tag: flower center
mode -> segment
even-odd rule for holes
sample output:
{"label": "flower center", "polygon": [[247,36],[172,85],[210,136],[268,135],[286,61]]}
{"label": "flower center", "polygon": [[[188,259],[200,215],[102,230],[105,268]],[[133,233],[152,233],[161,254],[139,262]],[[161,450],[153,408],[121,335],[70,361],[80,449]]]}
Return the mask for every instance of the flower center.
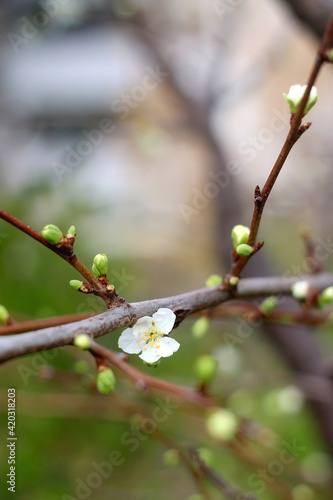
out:
{"label": "flower center", "polygon": [[[160,347],[159,342],[160,344],[160,338],[163,337],[164,333],[159,331],[156,326],[156,322],[152,321],[148,331],[140,332],[139,331],[140,338],[144,341],[146,345],[149,344],[153,347],[158,348]],[[146,347],[143,348],[146,349]]]}

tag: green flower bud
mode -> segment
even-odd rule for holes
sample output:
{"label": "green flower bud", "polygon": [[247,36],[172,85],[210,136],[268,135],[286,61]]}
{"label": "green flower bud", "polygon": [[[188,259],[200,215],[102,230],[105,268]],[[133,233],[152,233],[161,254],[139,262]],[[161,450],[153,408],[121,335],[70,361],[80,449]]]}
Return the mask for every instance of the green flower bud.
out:
{"label": "green flower bud", "polygon": [[233,227],[231,234],[232,239],[234,247],[238,247],[237,246],[242,244],[246,244],[248,240],[250,232],[250,230],[248,227],[241,225],[237,225]]}
{"label": "green flower bud", "polygon": [[84,283],[82,281],[76,280],[70,280],[69,285],[70,283],[70,285],[73,289],[78,291],[79,290],[80,290]]}
{"label": "green flower bud", "polygon": [[95,277],[99,277],[99,276],[107,274],[108,270],[108,259],[106,255],[107,254],[97,254],[94,258],[93,263],[92,270]]}
{"label": "green flower bud", "polygon": [[115,388],[116,380],[115,376],[113,372],[110,368],[106,368],[99,372],[97,376],[97,387],[100,393],[104,394],[108,394],[112,392]]}
{"label": "green flower bud", "polygon": [[253,248],[250,246],[246,244],[241,244],[237,246],[236,249],[237,254],[241,256],[248,256],[252,254],[253,252]]}
{"label": "green flower bud", "polygon": [[[284,98],[288,104],[290,109],[290,113],[293,115],[296,113],[303,96],[306,90],[307,85],[294,85],[290,87],[288,94],[283,94]],[[306,105],[303,116],[305,116],[318,100],[318,95],[316,87],[312,87],[309,98]]]}
{"label": "green flower bud", "polygon": [[47,225],[43,228],[42,233],[43,237],[51,244],[54,245],[58,245],[63,239],[63,234],[60,229],[56,226],[52,224],[48,224],[50,225]]}
{"label": "green flower bud", "polygon": [[297,486],[292,489],[292,500],[315,500],[316,496],[314,490],[307,485],[305,484],[298,484]]}
{"label": "green flower bud", "polygon": [[86,334],[79,334],[74,338],[74,342],[73,342],[75,346],[84,350],[89,350],[91,343],[91,338]]}
{"label": "green flower bud", "polygon": [[201,355],[196,361],[194,365],[194,372],[199,381],[203,383],[209,383],[215,377],[218,368],[218,364],[217,360],[210,355]]}
{"label": "green flower bud", "polygon": [[211,437],[222,440],[227,441],[232,440],[235,436],[239,427],[239,421],[237,417],[230,411],[225,409],[219,409],[211,413],[207,419],[206,424],[207,431]]}
{"label": "green flower bud", "polygon": [[319,295],[318,299],[318,303],[320,307],[324,306],[324,305],[333,303],[333,286],[331,286],[327,288]]}
{"label": "green flower bud", "polygon": [[275,308],[277,304],[277,298],[273,296],[269,296],[264,300],[260,306],[260,310],[264,316],[269,315]]}
{"label": "green flower bud", "polygon": [[229,280],[229,284],[234,287],[237,286],[238,282],[239,282],[239,278],[235,276],[233,278],[232,276]]}
{"label": "green flower bud", "polygon": [[75,238],[76,234],[76,230],[75,226],[71,225],[67,232],[67,237],[71,237]]}
{"label": "green flower bud", "polygon": [[206,281],[205,283],[207,287],[213,287],[217,286],[221,284],[222,278],[220,275],[214,274],[210,276],[209,276]]}
{"label": "green flower bud", "polygon": [[0,305],[0,323],[6,323],[10,316],[10,315],[7,309],[2,305]]}
{"label": "green flower bud", "polygon": [[295,283],[291,286],[291,288],[292,296],[297,300],[305,300],[306,297],[310,289],[309,283],[306,281],[299,281]]}
{"label": "green flower bud", "polygon": [[179,465],[180,461],[180,455],[178,450],[176,449],[168,449],[163,455],[163,461],[166,466],[171,467],[176,467]]}
{"label": "green flower bud", "polygon": [[210,324],[210,322],[208,318],[204,316],[203,316],[198,319],[195,322],[192,327],[192,333],[195,338],[201,338],[205,337],[208,332]]}

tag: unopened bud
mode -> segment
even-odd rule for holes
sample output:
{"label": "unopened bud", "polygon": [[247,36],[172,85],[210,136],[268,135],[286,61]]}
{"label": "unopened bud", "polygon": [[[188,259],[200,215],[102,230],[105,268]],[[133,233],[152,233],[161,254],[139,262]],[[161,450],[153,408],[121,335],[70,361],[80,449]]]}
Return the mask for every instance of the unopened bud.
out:
{"label": "unopened bud", "polygon": [[2,305],[0,305],[0,323],[6,323],[10,316],[10,315],[7,309]]}
{"label": "unopened bud", "polygon": [[204,383],[208,383],[212,381],[216,374],[218,366],[217,360],[210,355],[201,355],[196,361],[194,367],[194,371],[196,376],[200,382]]}
{"label": "unopened bud", "polygon": [[110,368],[108,368],[101,370],[97,375],[97,387],[99,391],[103,394],[108,394],[114,390],[116,382],[116,380],[115,376],[113,372]]}
{"label": "unopened bud", "polygon": [[[283,94],[284,98],[288,104],[290,109],[290,112],[293,116],[297,112],[299,105],[302,99],[308,85],[294,85],[290,87],[288,94]],[[303,116],[305,116],[318,100],[318,95],[316,87],[312,87],[304,112]]]}
{"label": "unopened bud", "polygon": [[239,282],[239,278],[235,276],[231,277],[229,280],[229,284],[234,287],[237,286],[238,282]]}
{"label": "unopened bud", "polygon": [[291,492],[292,496],[292,500],[315,500],[316,496],[314,491],[312,488],[305,484],[299,484],[293,488]]}
{"label": "unopened bud", "polygon": [[205,283],[207,287],[213,287],[217,286],[221,283],[222,279],[222,278],[220,275],[214,274],[210,276],[209,276],[206,281]]}
{"label": "unopened bud", "polygon": [[108,259],[106,255],[107,254],[97,254],[94,258],[93,263],[92,270],[95,277],[99,277],[99,276],[107,274],[108,270]]}
{"label": "unopened bud", "polygon": [[43,228],[42,233],[43,237],[51,244],[54,245],[58,245],[63,239],[63,234],[60,229],[56,226],[52,224],[48,224],[50,225],[47,225]]}
{"label": "unopened bud", "polygon": [[239,421],[237,417],[230,411],[225,409],[218,409],[209,415],[206,422],[207,431],[213,438],[220,439],[226,441],[232,440],[235,436],[239,427]]}
{"label": "unopened bud", "polygon": [[192,333],[195,338],[201,338],[205,337],[209,330],[210,322],[208,318],[204,316],[203,316],[198,319],[195,322],[192,326]]}
{"label": "unopened bud", "polygon": [[241,244],[237,246],[236,249],[237,254],[241,256],[248,256],[252,254],[253,252],[253,248],[250,246],[246,244]]}
{"label": "unopened bud", "polygon": [[73,289],[78,291],[80,290],[84,283],[82,281],[76,280],[70,280],[69,285],[70,283],[70,285]]}
{"label": "unopened bud", "polygon": [[75,238],[76,234],[76,230],[75,226],[71,225],[69,229],[68,228],[67,235],[66,235],[69,239],[70,237]]}
{"label": "unopened bud", "polygon": [[232,239],[234,247],[238,247],[237,246],[242,244],[246,244],[248,240],[250,232],[250,230],[248,227],[241,225],[237,225],[233,227],[231,234]]}
{"label": "unopened bud", "polygon": [[318,305],[321,307],[327,304],[329,304],[333,303],[333,286],[331,286],[327,288],[319,295],[318,300]]}
{"label": "unopened bud", "polygon": [[273,296],[269,296],[263,301],[259,308],[262,313],[264,316],[268,315],[273,312],[277,304],[277,298]]}
{"label": "unopened bud", "polygon": [[79,334],[74,338],[74,342],[73,342],[75,346],[84,350],[89,350],[91,343],[91,338],[86,334]]}
{"label": "unopened bud", "polygon": [[180,454],[178,450],[176,449],[168,449],[163,455],[163,461],[166,466],[171,467],[176,467],[179,465],[180,461]]}
{"label": "unopened bud", "polygon": [[309,283],[306,281],[299,281],[295,283],[291,286],[291,287],[292,296],[297,300],[301,300],[299,301],[305,300],[306,297],[310,289]]}

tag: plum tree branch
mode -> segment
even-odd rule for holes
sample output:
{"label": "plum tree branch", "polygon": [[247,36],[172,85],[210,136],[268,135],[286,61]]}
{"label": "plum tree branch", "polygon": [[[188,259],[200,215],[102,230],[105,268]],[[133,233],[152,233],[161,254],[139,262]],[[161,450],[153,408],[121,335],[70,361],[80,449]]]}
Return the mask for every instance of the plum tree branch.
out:
{"label": "plum tree branch", "polygon": [[84,333],[96,338],[123,327],[127,327],[134,324],[139,318],[146,315],[150,316],[161,307],[171,308],[177,316],[178,323],[190,314],[222,303],[234,298],[247,298],[274,295],[290,295],[291,286],[297,281],[305,279],[309,282],[310,287],[317,290],[321,290],[333,284],[333,273],[321,273],[303,277],[275,277],[242,279],[239,283],[237,293],[231,293],[226,290],[221,290],[217,287],[200,289],[178,295],[129,304],[123,304],[111,310],[78,322],[53,327],[19,335],[5,335],[0,337],[0,363],[28,354],[38,352],[71,344],[76,335]]}
{"label": "plum tree branch", "polygon": [[[253,246],[255,245],[263,212],[266,202],[283,167],[293,147],[300,137],[310,127],[310,123],[301,126],[304,111],[310,95],[311,90],[315,82],[324,63],[328,61],[327,52],[332,42],[333,34],[333,15],[328,23],[317,52],[315,60],[307,83],[307,87],[295,114],[291,115],[290,128],[285,141],[273,167],[270,172],[262,190],[260,191],[259,186],[256,185],[254,199],[254,208],[250,228],[250,232],[247,244]],[[224,279],[225,286],[228,286],[230,276],[234,276],[238,277],[252,255],[248,256],[242,256],[233,263],[229,275]]]}
{"label": "plum tree branch", "polygon": [[43,245],[63,259],[76,269],[87,282],[92,286],[95,291],[94,293],[103,299],[107,306],[109,308],[113,307],[123,300],[116,296],[110,297],[106,291],[103,285],[93,274],[77,257],[73,250],[69,251],[65,251],[55,245],[50,244],[40,233],[4,210],[0,209],[0,218],[4,220],[23,232]]}

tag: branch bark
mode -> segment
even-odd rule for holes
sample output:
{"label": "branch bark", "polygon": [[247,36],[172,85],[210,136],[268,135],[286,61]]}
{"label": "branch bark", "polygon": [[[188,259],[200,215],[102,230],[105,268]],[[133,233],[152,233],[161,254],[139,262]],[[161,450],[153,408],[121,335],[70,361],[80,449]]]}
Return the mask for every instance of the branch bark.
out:
{"label": "branch bark", "polygon": [[219,287],[198,289],[190,292],[174,296],[129,304],[121,305],[114,309],[93,317],[77,322],[27,333],[16,335],[0,336],[0,362],[4,362],[21,356],[71,344],[75,336],[82,332],[94,337],[98,337],[121,328],[132,325],[141,317],[146,315],[150,316],[160,308],[164,307],[172,309],[177,316],[178,324],[189,314],[214,306],[231,299],[238,298],[247,298],[274,295],[290,295],[291,285],[302,279],[306,279],[309,283],[311,288],[321,290],[333,284],[333,273],[323,273],[304,277],[277,277],[240,279],[236,295],[224,290],[220,290]]}

